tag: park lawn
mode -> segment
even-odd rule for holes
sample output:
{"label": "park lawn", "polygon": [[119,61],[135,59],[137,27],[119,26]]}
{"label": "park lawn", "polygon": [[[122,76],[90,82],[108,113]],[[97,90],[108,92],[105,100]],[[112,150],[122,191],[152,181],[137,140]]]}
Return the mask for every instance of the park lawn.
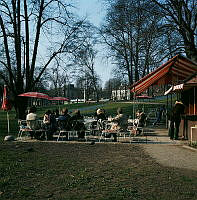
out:
{"label": "park lawn", "polygon": [[93,144],[89,143],[75,142],[58,143],[52,142],[32,142],[30,143],[10,142],[0,144],[0,200],[41,200],[46,199],[51,200],[58,199],[100,199],[104,200],[109,199],[124,199],[147,200],[160,199],[164,200],[173,199],[186,200],[184,199],[196,200],[197,192],[196,188],[197,184],[197,175],[196,171],[185,170],[161,166],[153,159],[147,155],[143,149],[143,145],[114,143],[97,143]]}
{"label": "park lawn", "polygon": [[[150,199],[148,200],[159,199],[165,200],[172,199],[191,199],[195,200],[197,195],[197,175],[196,171],[186,170],[179,169],[161,166],[144,151],[143,146],[138,144],[114,143],[107,143],[73,142],[53,142],[41,141],[21,142],[17,141],[9,142],[3,142],[3,135],[1,131],[0,152],[0,199],[5,200],[39,200],[47,199],[51,200],[56,199],[115,199]],[[95,105],[104,108],[109,115],[114,115],[118,107],[123,107],[127,116],[133,109],[132,104],[126,103],[107,103],[99,105],[97,104],[83,105],[65,105],[69,110],[86,107],[82,114],[94,115],[95,109]],[[11,128],[13,135],[17,136],[17,121],[15,118],[15,112],[10,110]],[[6,134],[6,112],[0,111],[2,121],[4,121],[5,125],[0,127],[2,132],[3,127]],[[41,116],[48,109],[53,107],[38,108],[38,115]],[[151,104],[146,105],[150,108]]]}

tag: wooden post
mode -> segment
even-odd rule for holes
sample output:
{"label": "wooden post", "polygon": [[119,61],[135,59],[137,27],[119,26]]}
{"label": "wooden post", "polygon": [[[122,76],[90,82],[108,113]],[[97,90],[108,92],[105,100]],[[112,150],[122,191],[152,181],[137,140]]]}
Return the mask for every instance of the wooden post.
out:
{"label": "wooden post", "polygon": [[196,87],[194,87],[194,115],[196,115]]}

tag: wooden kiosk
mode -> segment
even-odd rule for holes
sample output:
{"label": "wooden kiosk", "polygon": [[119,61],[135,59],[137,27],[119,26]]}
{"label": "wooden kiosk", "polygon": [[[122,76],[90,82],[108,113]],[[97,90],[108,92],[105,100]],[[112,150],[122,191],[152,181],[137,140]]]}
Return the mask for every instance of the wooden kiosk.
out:
{"label": "wooden kiosk", "polygon": [[197,141],[197,73],[194,73],[192,76],[185,80],[183,84],[182,83],[180,89],[174,90],[181,93],[181,98],[183,102],[186,107],[184,116],[182,116],[182,119],[180,127],[179,136],[190,141]]}
{"label": "wooden kiosk", "polygon": [[[182,120],[180,129],[179,133],[181,134],[179,136],[185,139],[192,140],[196,140],[197,135],[196,131],[197,121],[197,69],[197,63],[185,57],[180,55],[176,55],[165,63],[130,86],[131,92],[135,95],[139,95],[150,87],[156,85],[172,86],[165,92],[164,96],[170,93],[177,93],[178,100],[181,98],[186,107],[186,113]],[[171,94],[171,108],[172,106],[172,96]],[[167,103],[168,101],[168,95],[167,97]]]}

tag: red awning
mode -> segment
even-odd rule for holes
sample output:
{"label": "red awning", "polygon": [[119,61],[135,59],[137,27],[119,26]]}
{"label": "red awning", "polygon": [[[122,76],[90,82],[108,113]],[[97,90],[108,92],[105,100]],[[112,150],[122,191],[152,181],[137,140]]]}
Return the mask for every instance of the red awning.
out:
{"label": "red awning", "polygon": [[152,85],[156,85],[173,84],[171,85],[177,84],[181,81],[192,75],[193,73],[197,72],[197,64],[190,60],[182,56],[178,55],[177,55],[159,67],[155,70],[144,77],[135,83],[129,88],[131,88],[131,92],[133,92],[136,94],[140,94]]}

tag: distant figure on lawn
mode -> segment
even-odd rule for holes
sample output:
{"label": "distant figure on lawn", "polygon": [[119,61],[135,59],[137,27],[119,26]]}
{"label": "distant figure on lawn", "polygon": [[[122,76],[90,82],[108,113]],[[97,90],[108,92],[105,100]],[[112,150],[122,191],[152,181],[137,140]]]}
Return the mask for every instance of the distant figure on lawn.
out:
{"label": "distant figure on lawn", "polygon": [[154,127],[158,122],[159,124],[165,111],[165,105],[160,106],[162,107],[157,108],[156,115],[156,120],[153,124]]}

